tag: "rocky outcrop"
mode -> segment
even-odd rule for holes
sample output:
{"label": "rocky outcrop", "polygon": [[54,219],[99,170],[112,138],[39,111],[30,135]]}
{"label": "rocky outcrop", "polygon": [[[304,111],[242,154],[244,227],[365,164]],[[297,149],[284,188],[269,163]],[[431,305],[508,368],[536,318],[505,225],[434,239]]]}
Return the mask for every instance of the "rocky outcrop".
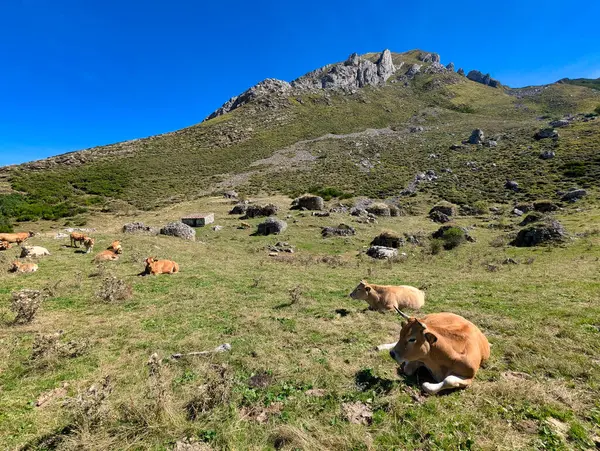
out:
{"label": "rocky outcrop", "polygon": [[440,63],[440,55],[435,53],[421,53],[418,58],[421,61],[425,63]]}
{"label": "rocky outcrop", "polygon": [[351,90],[364,87],[370,85],[382,85],[395,73],[397,69],[393,63],[391,52],[386,49],[380,55],[376,63],[361,57],[354,53],[343,63],[333,64],[309,73],[295,80],[291,84],[292,87],[303,90],[326,89],[347,89]]}
{"label": "rocky outcrop", "polygon": [[241,219],[245,219],[257,217],[271,216],[277,214],[279,208],[273,204],[267,204],[265,205],[249,205],[245,212],[245,216]]}
{"label": "rocky outcrop", "polygon": [[263,222],[258,225],[257,235],[265,235],[263,236],[274,234],[280,234],[284,232],[287,228],[287,224],[286,222],[273,217],[269,217]]}
{"label": "rocky outcrop", "polygon": [[509,244],[518,247],[527,247],[536,246],[540,244],[563,242],[567,235],[563,227],[557,220],[550,220],[544,223],[536,223],[519,231],[516,238]]}
{"label": "rocky outcrop", "polygon": [[155,227],[148,226],[141,222],[136,222],[130,223],[124,225],[122,229],[123,233],[139,233],[155,235],[159,233],[159,229]]}
{"label": "rocky outcrop", "polygon": [[356,234],[356,230],[352,227],[342,223],[335,227],[326,227],[322,228],[321,234],[324,238],[328,237],[339,236],[352,236]]}
{"label": "rocky outcrop", "polygon": [[540,130],[534,135],[534,139],[539,140],[551,138],[553,139],[557,139],[559,138],[559,134],[555,129],[551,128],[545,128]]}
{"label": "rocky outcrop", "polygon": [[574,202],[586,196],[588,192],[584,189],[575,189],[568,192],[561,197],[561,200],[567,202]]}
{"label": "rocky outcrop", "polygon": [[446,69],[449,71],[454,72],[455,68],[455,66],[453,62],[450,62],[447,66],[446,64]]}
{"label": "rocky outcrop", "polygon": [[305,195],[294,199],[290,209],[303,210],[324,210],[324,202],[323,198],[319,196],[309,195]]}
{"label": "rocky outcrop", "polygon": [[291,86],[288,82],[276,79],[270,78],[262,81],[238,96],[233,97],[217,110],[207,117],[204,121],[209,120],[227,113],[236,109],[247,103],[252,101],[259,97],[265,96],[271,94],[284,94],[291,91]]}
{"label": "rocky outcrop", "polygon": [[457,72],[458,75],[465,76],[465,72],[463,68],[459,68]]}
{"label": "rocky outcrop", "polygon": [[478,144],[482,144],[485,138],[484,135],[483,130],[479,129],[474,129],[476,130],[473,130],[468,140],[468,143],[477,145]]}
{"label": "rocky outcrop", "polygon": [[568,120],[564,119],[559,119],[561,120],[556,120],[549,122],[549,126],[555,128],[565,127],[569,125],[570,122]]}
{"label": "rocky outcrop", "polygon": [[420,72],[422,66],[418,64],[412,64],[408,69],[406,73],[404,74],[408,77],[411,78],[413,77]]}
{"label": "rocky outcrop", "polygon": [[492,87],[496,88],[501,86],[500,82],[494,79],[488,74],[484,74],[476,70],[472,70],[467,74],[467,78],[475,82],[483,84]]}
{"label": "rocky outcrop", "polygon": [[398,248],[405,245],[405,240],[394,232],[390,231],[384,231],[379,235],[374,238],[370,244],[372,246],[378,246],[390,248]]}
{"label": "rocky outcrop", "polygon": [[380,246],[372,246],[366,251],[367,255],[373,258],[378,259],[389,259],[394,258],[398,256],[398,250],[395,248]]}
{"label": "rocky outcrop", "polygon": [[505,186],[506,189],[511,190],[516,192],[519,191],[519,184],[515,181],[507,180],[504,186]]}
{"label": "rocky outcrop", "polygon": [[541,152],[539,156],[540,159],[547,160],[554,158],[556,154],[555,153],[555,152],[550,150],[546,150],[542,152]]}

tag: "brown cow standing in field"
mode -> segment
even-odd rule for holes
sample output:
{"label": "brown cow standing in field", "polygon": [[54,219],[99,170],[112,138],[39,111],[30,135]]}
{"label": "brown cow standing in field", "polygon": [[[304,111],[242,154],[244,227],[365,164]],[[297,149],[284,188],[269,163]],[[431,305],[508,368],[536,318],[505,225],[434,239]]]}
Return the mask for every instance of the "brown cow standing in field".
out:
{"label": "brown cow standing in field", "polygon": [[148,257],[145,261],[146,266],[145,270],[143,274],[149,274],[153,275],[162,274],[171,274],[179,272],[179,266],[176,262],[169,260],[158,260],[154,257]]}
{"label": "brown cow standing in field", "polygon": [[382,312],[401,308],[420,309],[424,304],[425,300],[425,294],[423,291],[411,286],[390,286],[370,284],[363,280],[359,284],[349,296],[353,299],[366,301],[369,305],[369,309]]}
{"label": "brown cow standing in field", "polygon": [[389,355],[402,367],[404,374],[412,375],[421,367],[425,367],[432,375],[436,383],[425,382],[422,386],[427,393],[434,394],[446,389],[465,388],[471,385],[474,378],[482,363],[490,357],[490,346],[487,339],[477,326],[459,315],[445,312],[426,315],[420,319],[410,317],[398,310],[399,314],[408,321],[402,327],[399,340],[396,344],[379,346],[379,350],[394,346]]}
{"label": "brown cow standing in field", "polygon": [[12,272],[29,273],[34,272],[38,270],[38,265],[34,263],[21,263],[21,262],[17,260],[12,263],[12,267],[8,270]]}
{"label": "brown cow standing in field", "polygon": [[93,262],[108,261],[115,261],[119,259],[119,255],[118,255],[114,252],[110,250],[106,250],[99,253],[94,257]]}
{"label": "brown cow standing in field", "polygon": [[15,243],[20,244],[24,242],[29,238],[35,236],[34,232],[30,232],[8,233],[0,233],[0,241],[4,241],[10,243]]}

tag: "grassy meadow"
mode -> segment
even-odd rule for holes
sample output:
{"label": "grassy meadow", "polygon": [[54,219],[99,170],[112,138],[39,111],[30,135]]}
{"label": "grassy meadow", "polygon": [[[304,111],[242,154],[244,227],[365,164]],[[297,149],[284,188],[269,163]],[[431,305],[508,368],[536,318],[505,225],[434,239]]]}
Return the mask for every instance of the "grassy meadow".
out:
{"label": "grassy meadow", "polygon": [[[439,227],[425,217],[426,203],[414,206],[411,216],[381,219],[377,224],[359,224],[346,214],[317,219],[304,212],[288,212],[290,198],[268,198],[281,207],[279,214],[290,226],[282,236],[250,237],[254,229],[238,229],[239,217],[226,215],[232,204],[221,198],[202,198],[153,211],[119,215],[97,213],[90,216],[85,227],[96,228],[96,253],[118,238],[125,250],[119,261],[98,266],[68,246],[68,239],[55,239],[65,222],[42,221],[22,226],[40,232],[29,243],[47,247],[53,255],[40,259],[37,274],[10,274],[5,271],[17,253],[16,248],[0,253],[0,441],[2,449],[170,449],[184,437],[199,442],[197,449],[333,449],[594,449],[600,440],[600,208],[590,199],[556,213],[572,238],[556,247],[514,248],[505,244],[519,219],[509,215],[456,218],[456,224],[469,227],[476,241],[432,256],[427,241],[399,249],[406,254],[394,261],[375,261],[361,253],[375,235],[386,229],[402,233],[427,235]],[[420,379],[403,377],[387,353],[374,351],[375,345],[395,341],[400,325],[397,315],[364,311],[367,304],[347,298],[361,278],[380,284],[408,284],[427,289],[424,313],[448,311],[463,315],[481,328],[492,345],[491,358],[470,389],[439,396],[424,396],[419,389]],[[137,220],[157,227],[193,211],[213,211],[222,230],[198,229],[195,243],[164,236],[123,235],[122,224]],[[46,289],[49,294],[31,324],[15,325],[10,307],[11,292],[24,288]],[[36,334],[50,334],[62,330],[61,343],[85,344],[78,353],[50,352],[36,359],[31,356]],[[178,261],[182,272],[171,276],[137,277],[149,255]],[[131,298],[106,303],[98,295],[108,277],[115,276],[133,288]],[[357,228],[356,237],[321,239],[320,227],[343,222]],[[342,405],[356,402],[373,413],[367,425],[346,421]],[[209,350],[230,342],[231,352],[172,359],[171,354]],[[284,240],[296,247],[296,253],[269,257],[268,246]],[[39,408],[35,402],[56,388],[57,394]],[[510,257],[518,264],[502,263]],[[261,219],[248,220],[254,227]],[[159,358],[147,363],[154,352]]]}

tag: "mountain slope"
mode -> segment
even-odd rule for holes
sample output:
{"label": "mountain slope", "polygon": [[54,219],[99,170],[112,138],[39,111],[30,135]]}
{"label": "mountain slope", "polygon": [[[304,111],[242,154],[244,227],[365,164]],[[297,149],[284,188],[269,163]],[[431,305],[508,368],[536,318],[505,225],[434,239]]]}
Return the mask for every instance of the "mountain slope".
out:
{"label": "mountain slope", "polygon": [[[114,198],[144,210],[232,187],[248,194],[277,191],[290,194],[330,187],[350,195],[399,196],[418,174],[433,169],[439,178],[434,182],[420,185],[417,193],[462,203],[480,200],[500,201],[555,196],[557,190],[578,186],[596,186],[600,177],[600,121],[584,116],[600,104],[600,92],[564,83],[534,88],[512,89],[491,87],[471,80],[440,64],[438,55],[416,51],[399,54],[352,55],[347,61],[323,67],[292,82],[266,81],[226,103],[212,118],[192,127],[163,135],[100,147],[0,170],[5,194],[0,197],[0,222],[11,218],[34,219],[41,217],[53,218],[79,213],[84,208],[112,208],[105,204]],[[532,136],[550,120],[580,113],[561,131],[559,140],[534,140]],[[464,145],[452,151],[449,146],[461,144],[477,127],[498,144],[494,147]],[[506,178],[520,182],[519,194],[504,190]],[[543,151],[555,151],[555,159],[539,160]]]}

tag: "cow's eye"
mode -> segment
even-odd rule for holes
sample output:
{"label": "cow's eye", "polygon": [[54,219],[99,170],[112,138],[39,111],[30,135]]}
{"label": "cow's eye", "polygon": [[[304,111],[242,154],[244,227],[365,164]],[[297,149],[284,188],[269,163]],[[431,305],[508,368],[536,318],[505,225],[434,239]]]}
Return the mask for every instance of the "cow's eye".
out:
{"label": "cow's eye", "polygon": [[410,343],[414,343],[416,340],[416,338],[412,337],[414,338],[409,338],[408,342]]}

